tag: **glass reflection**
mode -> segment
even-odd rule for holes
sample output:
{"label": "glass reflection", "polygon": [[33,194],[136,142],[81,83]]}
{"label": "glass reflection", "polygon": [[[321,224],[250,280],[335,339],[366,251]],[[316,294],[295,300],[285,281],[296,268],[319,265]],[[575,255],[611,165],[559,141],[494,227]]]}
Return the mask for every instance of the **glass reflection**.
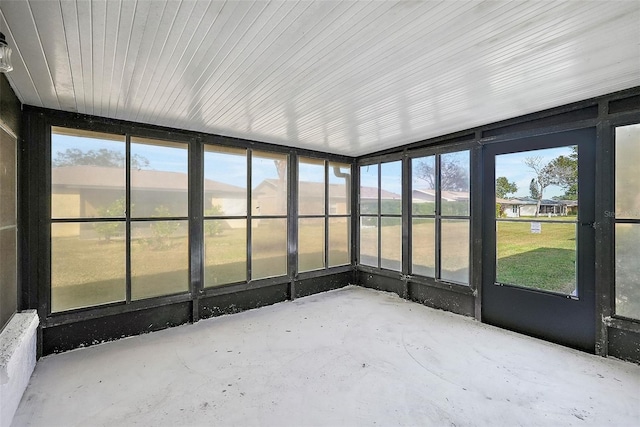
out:
{"label": "glass reflection", "polygon": [[124,136],[56,127],[52,127],[51,140],[51,218],[125,217],[125,157],[126,149]]}
{"label": "glass reflection", "polygon": [[154,217],[186,217],[188,213],[188,153],[187,144],[133,137],[131,143],[131,214],[133,218]]}
{"label": "glass reflection", "polygon": [[287,274],[287,219],[252,219],[252,244],[251,248],[252,270],[252,279],[256,279],[279,276]]}
{"label": "glass reflection", "polygon": [[247,167],[246,150],[206,145],[204,155],[204,215],[209,216],[247,216]]}
{"label": "glass reflection", "polygon": [[325,225],[325,218],[300,218],[298,222],[298,271],[301,272],[315,270],[324,268]]}
{"label": "glass reflection", "polygon": [[131,296],[134,300],[189,291],[188,227],[187,221],[145,221],[143,222],[132,222],[131,227],[132,240],[131,245]]}
{"label": "glass reflection", "polygon": [[[79,223],[57,223],[51,225],[51,311],[56,312],[116,302],[125,300],[125,248],[124,221],[111,222]],[[105,228],[120,229],[121,233],[113,233],[109,237],[103,232]]]}
{"label": "glass reflection", "polygon": [[299,215],[324,215],[325,211],[325,172],[324,161],[320,160],[301,157],[299,160],[298,173]]}

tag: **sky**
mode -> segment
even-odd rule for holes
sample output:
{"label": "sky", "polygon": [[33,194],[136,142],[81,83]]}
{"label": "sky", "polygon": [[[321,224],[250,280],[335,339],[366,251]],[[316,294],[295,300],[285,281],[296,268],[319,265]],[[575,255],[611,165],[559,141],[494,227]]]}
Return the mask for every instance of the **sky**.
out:
{"label": "sky", "polygon": [[[496,177],[506,176],[510,182],[515,182],[518,188],[517,193],[508,195],[510,197],[529,197],[529,185],[534,173],[523,163],[527,157],[540,156],[544,164],[561,155],[568,156],[571,152],[571,146],[556,148],[530,151],[496,156]],[[246,178],[246,160],[245,156],[205,152],[205,178],[245,188]],[[187,173],[187,149],[133,143],[131,155],[137,154],[149,160],[149,169]],[[53,134],[52,139],[52,158],[56,158],[56,153],[71,148],[80,148],[84,151],[106,149],[119,151],[124,155],[125,151],[123,142]],[[402,192],[401,161],[386,162],[381,165],[382,189],[398,194]],[[273,159],[254,157],[252,170],[254,187],[265,179],[278,177]],[[361,186],[377,187],[378,165],[363,166],[360,171]],[[321,178],[319,166],[301,165],[299,175],[302,181],[317,181]],[[550,186],[545,190],[544,197],[550,198],[564,194],[564,190],[557,186]],[[343,181],[330,174],[330,183],[339,183]]]}
{"label": "sky", "polygon": [[[205,167],[204,173],[205,178],[245,188],[247,177],[247,161],[243,150],[238,150],[237,154],[227,151],[223,153],[206,151],[204,155]],[[149,169],[174,172],[187,173],[188,163],[188,153],[187,149],[147,144],[132,143],[131,150],[131,156],[138,155],[145,158],[149,161]],[[125,145],[123,141],[118,141],[52,134],[52,158],[55,159],[57,154],[73,148],[85,151],[105,149],[116,151],[125,156]],[[265,179],[277,179],[278,175],[273,158],[263,157],[254,154],[252,169],[252,179],[254,188]],[[315,181],[324,180],[323,166],[311,166],[303,164],[299,171],[300,178],[304,181]],[[329,183],[344,183],[344,179],[335,177],[330,168]]]}

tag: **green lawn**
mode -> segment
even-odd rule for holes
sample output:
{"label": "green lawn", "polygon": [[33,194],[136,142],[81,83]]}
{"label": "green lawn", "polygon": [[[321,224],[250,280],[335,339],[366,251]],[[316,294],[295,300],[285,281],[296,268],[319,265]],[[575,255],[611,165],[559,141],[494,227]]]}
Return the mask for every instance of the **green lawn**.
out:
{"label": "green lawn", "polygon": [[522,286],[566,294],[570,294],[575,290],[576,280],[576,225],[572,223],[555,223],[545,222],[541,224],[542,230],[540,234],[531,233],[531,222],[497,222],[497,282]]}
{"label": "green lawn", "polygon": [[[498,282],[569,294],[575,290],[575,224],[555,224],[544,221],[541,234],[531,234],[529,222],[498,222],[497,277]],[[123,240],[115,239],[109,241],[71,237],[53,237],[52,242],[52,308],[58,311],[125,300],[125,245]],[[161,247],[146,239],[135,239],[132,243],[132,299],[139,299],[188,291],[188,242],[186,237],[168,238]],[[233,227],[225,226],[214,234],[205,236],[205,287],[246,281],[246,220],[238,220]],[[252,278],[270,277],[287,274],[287,249],[285,221],[264,222],[253,229],[252,264]],[[468,221],[455,221],[442,224],[442,274],[445,279],[466,283],[468,275]],[[322,268],[324,260],[324,227],[322,222],[307,221],[299,229],[298,267],[300,272]],[[433,220],[415,220],[413,226],[413,274],[433,275],[435,261],[434,228]],[[349,264],[348,222],[336,219],[329,228],[331,246],[328,256],[330,265]],[[382,227],[382,246],[383,267],[400,269],[401,256],[401,225],[397,222]],[[374,263],[377,255],[377,227],[366,227],[361,230],[361,260]]]}
{"label": "green lawn", "polygon": [[[52,311],[60,311],[121,301],[125,301],[125,243],[123,239],[100,240],[93,238],[63,237],[52,237]],[[188,291],[189,276],[188,241],[186,237],[167,238],[162,245],[155,245],[152,238],[133,239],[131,246],[132,300]],[[218,230],[218,234],[205,236],[205,286],[210,287],[246,281],[246,220],[236,220],[232,227],[227,225]],[[287,255],[286,224],[284,220],[263,221],[252,230],[252,279],[287,275]],[[299,271],[308,271],[323,267],[324,257],[324,224],[314,224],[300,232]],[[329,224],[330,242],[329,265],[349,264],[348,221],[336,219]]]}

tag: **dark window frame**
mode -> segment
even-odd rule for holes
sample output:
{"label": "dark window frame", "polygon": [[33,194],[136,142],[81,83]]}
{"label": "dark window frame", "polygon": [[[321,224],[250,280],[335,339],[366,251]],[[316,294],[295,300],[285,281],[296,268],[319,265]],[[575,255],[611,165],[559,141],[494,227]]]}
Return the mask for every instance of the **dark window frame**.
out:
{"label": "dark window frame", "polygon": [[[412,209],[408,213],[409,217],[408,224],[408,231],[410,242],[409,247],[412,247],[413,239],[412,226],[414,218],[421,219],[433,219],[435,230],[435,277],[421,275],[413,272],[413,254],[412,252],[408,264],[410,270],[408,274],[415,276],[420,276],[432,279],[438,282],[466,287],[472,287],[472,272],[473,260],[472,255],[473,219],[473,208],[472,197],[474,184],[473,180],[474,174],[472,168],[472,148],[467,144],[458,144],[445,147],[426,148],[408,153],[408,163],[412,166],[413,160],[433,156],[435,165],[435,214],[414,214]],[[454,215],[442,214],[441,161],[442,155],[467,152],[469,159],[468,169],[469,173],[469,198],[468,207],[469,211],[467,215]],[[468,275],[466,284],[442,278],[441,254],[442,244],[442,220],[466,220],[469,228],[468,247]],[[413,188],[412,169],[408,181],[409,188],[406,192],[412,201]]]}
{"label": "dark window frame", "polygon": [[[47,173],[49,208],[46,214],[48,233],[47,237],[49,253],[47,260],[48,279],[47,284],[48,288],[46,305],[47,309],[47,316],[56,316],[71,313],[81,312],[90,309],[123,305],[129,306],[137,302],[151,299],[184,295],[191,293],[191,279],[192,275],[191,254],[191,193],[191,153],[194,140],[190,138],[186,139],[153,137],[144,136],[134,132],[127,132],[121,133],[65,126],[52,124],[48,126]],[[106,217],[102,216],[69,218],[52,216],[51,203],[52,186],[51,180],[52,160],[52,137],[54,127],[92,132],[97,132],[122,137],[125,145],[125,213],[124,217]],[[105,222],[124,223],[125,227],[124,235],[125,247],[125,300],[117,301],[53,311],[51,284],[52,243],[51,231],[53,224],[75,223],[86,224]],[[155,140],[160,143],[184,144],[187,151],[188,197],[187,216],[171,216],[163,217],[141,216],[132,217],[131,206],[131,150],[132,138],[137,138]],[[132,298],[131,249],[132,236],[131,231],[132,223],[155,222],[158,221],[187,221],[188,270],[188,290],[143,298]]]}
{"label": "dark window frame", "polygon": [[617,302],[616,259],[617,259],[616,250],[616,229],[618,224],[631,224],[640,226],[640,215],[635,218],[618,218],[615,212],[616,202],[616,180],[615,176],[617,164],[616,163],[617,144],[616,135],[616,129],[628,126],[640,125],[640,120],[620,120],[611,123],[610,129],[611,147],[612,169],[611,188],[612,186],[611,197],[613,210],[614,216],[608,215],[612,220],[611,240],[612,252],[612,261],[611,259],[612,271],[611,285],[612,290],[611,294],[612,316],[617,319],[627,322],[640,323],[640,318],[635,318],[622,315],[617,313]]}
{"label": "dark window frame", "polygon": [[[346,204],[348,208],[348,213],[342,214],[331,213],[330,198],[330,170],[332,164],[338,164],[349,166],[349,181],[346,185],[346,196],[352,194],[353,180],[353,164],[312,156],[298,155],[295,160],[296,166],[296,185],[298,197],[300,193],[300,182],[299,168],[300,163],[306,159],[314,161],[320,161],[323,163],[324,205],[323,214],[303,214],[299,212],[299,206],[296,206],[297,211],[296,226],[299,232],[299,219],[323,219],[324,223],[324,232],[323,265],[321,268],[300,271],[299,254],[297,252],[296,261],[296,274],[303,274],[351,265],[351,241],[352,233],[349,228],[347,235],[347,246],[349,262],[341,264],[330,265],[329,260],[330,241],[329,226],[331,219],[340,218],[346,219],[349,226],[351,225],[352,209],[350,197],[347,197]],[[298,246],[300,242],[300,237],[298,232],[297,242]]]}

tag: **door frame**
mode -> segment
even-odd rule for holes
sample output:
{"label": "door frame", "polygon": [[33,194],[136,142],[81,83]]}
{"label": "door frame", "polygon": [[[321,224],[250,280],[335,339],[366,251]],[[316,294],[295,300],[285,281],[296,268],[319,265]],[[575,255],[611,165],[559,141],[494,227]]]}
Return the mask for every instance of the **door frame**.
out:
{"label": "door frame", "polygon": [[[484,145],[483,161],[484,171],[483,188],[483,230],[482,321],[504,328],[593,353],[595,349],[596,339],[595,272],[595,172],[596,128],[586,128],[545,135],[526,137]],[[579,200],[577,226],[577,298],[523,287],[495,284],[496,263],[495,202],[495,159],[497,155],[559,147],[578,145],[578,190]]]}

